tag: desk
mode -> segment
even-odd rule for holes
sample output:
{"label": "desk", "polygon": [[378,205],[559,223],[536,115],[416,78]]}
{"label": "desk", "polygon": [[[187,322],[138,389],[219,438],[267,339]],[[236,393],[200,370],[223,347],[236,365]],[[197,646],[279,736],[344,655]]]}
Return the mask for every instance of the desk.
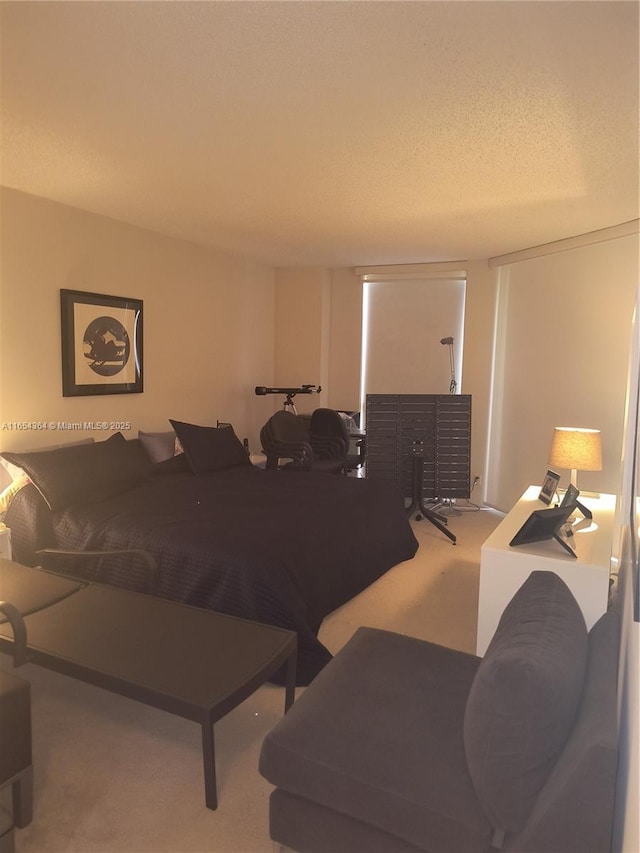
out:
{"label": "desk", "polygon": [[[11,603],[22,613],[27,633],[27,657],[29,661],[201,724],[206,806],[214,810],[217,805],[213,724],[246,699],[286,662],[287,668],[285,712],[294,700],[297,638],[294,632],[105,585],[87,583],[0,559],[0,599]],[[9,622],[0,620],[0,650],[12,652],[13,633]]]}
{"label": "desk", "polygon": [[592,511],[594,520],[581,522],[581,516],[577,513],[574,537],[576,558],[565,552],[560,544],[553,540],[512,547],[508,543],[534,510],[546,508],[538,498],[540,486],[530,486],[512,509],[481,547],[480,581],[476,654],[483,656],[494,633],[501,615],[507,604],[533,570],[553,571],[567,583],[579,605],[589,630],[606,609],[608,601],[610,561],[612,552],[615,506],[615,495],[604,495],[594,499],[580,495],[579,500]]}

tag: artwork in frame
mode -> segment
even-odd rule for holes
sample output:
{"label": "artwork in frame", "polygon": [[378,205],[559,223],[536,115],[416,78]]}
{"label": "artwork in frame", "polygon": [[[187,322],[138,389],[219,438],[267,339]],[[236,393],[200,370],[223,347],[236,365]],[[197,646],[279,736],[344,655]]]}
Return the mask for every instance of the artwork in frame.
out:
{"label": "artwork in frame", "polygon": [[548,505],[551,503],[556,493],[560,479],[560,475],[551,470],[547,470],[538,498],[544,503]]}
{"label": "artwork in frame", "polygon": [[73,290],[61,289],[62,376],[63,396],[73,396],[136,393],[143,392],[143,300]]}

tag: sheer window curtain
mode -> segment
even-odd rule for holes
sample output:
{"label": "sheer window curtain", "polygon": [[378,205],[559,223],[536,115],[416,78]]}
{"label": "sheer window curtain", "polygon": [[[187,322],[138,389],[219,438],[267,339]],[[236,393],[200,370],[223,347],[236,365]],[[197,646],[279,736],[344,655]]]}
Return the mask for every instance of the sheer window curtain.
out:
{"label": "sheer window curtain", "polygon": [[[363,354],[361,378],[361,410],[364,414],[366,394],[449,394],[452,375],[451,356],[453,360],[457,394],[461,392],[464,315],[466,280],[459,278],[368,280],[363,281]],[[454,338],[452,347],[441,343],[442,338]]]}

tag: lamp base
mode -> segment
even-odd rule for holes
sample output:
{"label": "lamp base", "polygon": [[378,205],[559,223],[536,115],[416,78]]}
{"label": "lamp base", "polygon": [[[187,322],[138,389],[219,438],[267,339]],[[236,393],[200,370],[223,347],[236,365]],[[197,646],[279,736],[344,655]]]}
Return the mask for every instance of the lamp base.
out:
{"label": "lamp base", "polygon": [[[584,497],[599,499],[600,497],[600,493],[584,491],[581,491],[580,494]],[[571,469],[571,473],[570,482],[572,484],[577,488],[577,469]]]}

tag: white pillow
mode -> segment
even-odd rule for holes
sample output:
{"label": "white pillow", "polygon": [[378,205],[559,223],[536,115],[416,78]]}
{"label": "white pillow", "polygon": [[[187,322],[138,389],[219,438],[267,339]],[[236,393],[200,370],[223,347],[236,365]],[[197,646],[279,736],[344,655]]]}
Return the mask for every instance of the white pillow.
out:
{"label": "white pillow", "polygon": [[11,482],[0,494],[0,519],[2,519],[7,510],[12,499],[19,491],[31,482],[30,478],[20,469],[16,466],[12,466],[21,472],[18,477]]}

